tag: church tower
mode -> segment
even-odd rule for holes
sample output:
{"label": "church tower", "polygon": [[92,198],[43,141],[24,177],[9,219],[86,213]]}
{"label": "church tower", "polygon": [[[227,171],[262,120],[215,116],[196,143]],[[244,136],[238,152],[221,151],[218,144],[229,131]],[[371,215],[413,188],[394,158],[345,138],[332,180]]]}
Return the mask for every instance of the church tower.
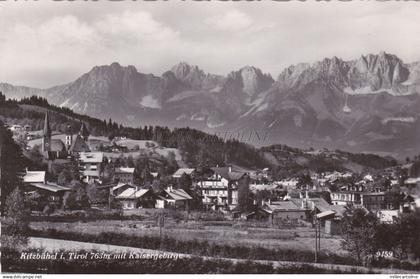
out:
{"label": "church tower", "polygon": [[79,134],[86,143],[88,140],[88,138],[90,134],[84,122],[82,122],[81,127]]}
{"label": "church tower", "polygon": [[51,152],[51,136],[52,134],[50,126],[49,119],[48,111],[47,111],[45,116],[43,132],[42,145],[42,153],[45,154],[44,157],[50,150]]}
{"label": "church tower", "polygon": [[72,127],[69,123],[69,125],[67,125],[66,130],[65,143],[67,151],[69,151],[71,146],[72,146],[73,140]]}

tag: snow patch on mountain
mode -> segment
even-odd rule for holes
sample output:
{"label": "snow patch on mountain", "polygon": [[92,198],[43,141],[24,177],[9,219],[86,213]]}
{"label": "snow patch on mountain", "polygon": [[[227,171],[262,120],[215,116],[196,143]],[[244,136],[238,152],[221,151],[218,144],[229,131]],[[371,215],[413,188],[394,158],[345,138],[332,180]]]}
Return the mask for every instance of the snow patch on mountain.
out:
{"label": "snow patch on mountain", "polygon": [[143,97],[140,103],[143,107],[151,108],[156,109],[161,109],[161,104],[160,106],[159,101],[152,96],[151,95],[147,95]]}
{"label": "snow patch on mountain", "polygon": [[58,106],[63,107],[64,107],[68,106],[71,98],[66,99],[63,103],[62,103]]}
{"label": "snow patch on mountain", "polygon": [[207,127],[212,129],[220,127],[225,125],[226,124],[225,122],[219,123],[212,123],[208,121],[207,123]]}
{"label": "snow patch on mountain", "polygon": [[248,98],[246,101],[246,105],[250,106],[250,109],[238,117],[241,118],[251,114],[255,114],[256,113],[264,110],[268,108],[268,103],[264,103],[266,97],[268,93],[266,92],[259,94],[258,98],[252,101],[249,100],[252,100]]}
{"label": "snow patch on mountain", "polygon": [[181,115],[176,118],[176,121],[179,121],[183,119],[186,119],[188,117],[184,114]]}
{"label": "snow patch on mountain", "polygon": [[343,89],[344,92],[351,95],[358,95],[373,94],[384,93],[384,92],[395,96],[408,95],[410,95],[414,93],[408,90],[405,92],[403,92],[397,91],[392,88],[382,89],[376,90],[372,90],[370,86],[367,86],[365,87],[353,89],[351,87],[347,87]]}
{"label": "snow patch on mountain", "polygon": [[71,110],[75,110],[74,109],[79,107],[79,103],[77,102],[73,104],[70,108]]}
{"label": "snow patch on mountain", "polygon": [[270,128],[277,122],[277,119],[276,119],[270,123],[267,127]]}
{"label": "snow patch on mountain", "polygon": [[199,121],[203,121],[205,120],[205,116],[199,113],[195,113],[197,114],[193,114],[190,119],[191,120]]}
{"label": "snow patch on mountain", "polygon": [[392,121],[393,122],[400,122],[409,123],[413,123],[415,122],[415,118],[413,117],[389,117],[382,120],[382,124],[387,124],[387,123]]}

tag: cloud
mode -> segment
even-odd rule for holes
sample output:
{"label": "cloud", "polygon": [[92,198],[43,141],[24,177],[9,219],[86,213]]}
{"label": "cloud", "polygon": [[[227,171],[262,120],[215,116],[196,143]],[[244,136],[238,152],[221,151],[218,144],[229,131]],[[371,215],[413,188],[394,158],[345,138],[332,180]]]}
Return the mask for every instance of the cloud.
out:
{"label": "cloud", "polygon": [[[5,79],[0,82],[18,80],[17,84],[24,84],[43,87],[68,82],[73,77],[57,74],[57,72],[74,73],[74,78],[98,64],[103,64],[118,61],[125,64],[133,64],[133,53],[146,56],[143,62],[146,65],[152,63],[150,55],[162,50],[170,44],[177,44],[179,34],[168,26],[154,19],[150,13],[140,11],[136,12],[126,11],[120,13],[107,13],[89,21],[80,19],[74,15],[66,14],[52,17],[36,24],[30,24],[26,22],[16,22],[11,28],[0,31],[0,35],[6,40],[0,46],[0,52],[6,55],[0,60],[0,76]],[[39,79],[39,73],[46,73],[54,71],[54,75],[46,76],[44,81]],[[62,81],[56,77],[63,77]]]}
{"label": "cloud", "polygon": [[251,26],[253,22],[252,18],[246,14],[240,11],[236,10],[232,10],[227,12],[222,15],[217,15],[209,18],[204,21],[210,25],[219,30],[226,31],[238,31],[243,30]]}
{"label": "cloud", "polygon": [[160,41],[174,40],[178,37],[178,33],[162,23],[155,20],[150,13],[140,11],[138,12],[126,11],[121,14],[108,14],[103,18],[94,23],[94,25],[98,32],[105,38],[128,40],[147,41],[145,42],[153,43]]}
{"label": "cloud", "polygon": [[6,1],[0,8],[0,82],[8,82],[19,85],[46,87],[70,82],[96,65],[102,65],[117,61],[123,65],[135,65],[139,71],[159,75],[180,61],[187,61],[210,73],[225,74],[246,65],[254,65],[276,77],[285,67],[301,62],[314,62],[325,57],[337,56],[346,59],[352,59],[366,53],[376,53],[381,50],[398,55],[406,62],[420,61],[420,49],[413,46],[420,46],[420,29],[416,28],[419,24],[420,12],[415,3],[337,2],[324,3],[298,2],[281,3],[274,1],[248,2],[241,3],[213,1],[208,3],[186,2],[143,2],[79,1],[58,3],[43,1]]}

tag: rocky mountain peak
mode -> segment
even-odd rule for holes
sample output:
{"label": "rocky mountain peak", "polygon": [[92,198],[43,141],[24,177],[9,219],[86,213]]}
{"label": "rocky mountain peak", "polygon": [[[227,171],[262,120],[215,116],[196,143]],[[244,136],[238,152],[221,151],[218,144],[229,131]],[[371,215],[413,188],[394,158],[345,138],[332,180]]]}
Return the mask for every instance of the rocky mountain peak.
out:
{"label": "rocky mountain peak", "polygon": [[189,64],[185,62],[181,62],[173,66],[170,71],[175,75],[175,77],[179,80],[183,82],[189,86],[193,89],[211,89],[222,86],[225,79],[224,77],[216,75],[206,73],[201,69],[197,66]]}
{"label": "rocky mountain peak", "polygon": [[171,70],[174,74],[176,78],[189,84],[193,87],[195,88],[199,88],[200,87],[203,80],[205,79],[206,75],[203,71],[196,66],[189,64],[185,62],[181,62],[171,68]]}
{"label": "rocky mountain peak", "polygon": [[232,72],[228,75],[228,79],[235,81],[241,84],[242,90],[244,92],[249,96],[253,96],[259,93],[269,89],[274,82],[271,75],[263,73],[260,69],[252,66],[245,66],[238,71]]}
{"label": "rocky mountain peak", "polygon": [[126,66],[122,66],[117,62],[113,62],[112,64],[108,65],[96,66],[91,69],[87,74],[90,78],[98,78],[113,79],[117,79],[123,76],[130,76],[138,74],[138,72],[134,65],[130,65]]}
{"label": "rocky mountain peak", "polygon": [[312,81],[320,79],[342,89],[349,88],[353,90],[359,89],[363,92],[368,93],[377,91],[381,89],[392,89],[392,92],[400,92],[401,88],[400,83],[406,81],[409,75],[409,68],[396,56],[383,51],[378,54],[369,54],[352,61],[344,61],[338,57],[325,58],[321,61],[311,64],[301,64],[289,67],[280,74],[278,80],[279,87],[284,89],[293,88],[301,88]]}
{"label": "rocky mountain peak", "polygon": [[359,59],[353,62],[353,68],[351,74],[351,79],[353,80],[364,79],[365,86],[369,86],[374,91],[381,89],[397,89],[400,87],[400,83],[406,81],[409,75],[409,68],[395,55],[389,54],[383,51],[378,54],[369,54],[365,56],[362,55]]}

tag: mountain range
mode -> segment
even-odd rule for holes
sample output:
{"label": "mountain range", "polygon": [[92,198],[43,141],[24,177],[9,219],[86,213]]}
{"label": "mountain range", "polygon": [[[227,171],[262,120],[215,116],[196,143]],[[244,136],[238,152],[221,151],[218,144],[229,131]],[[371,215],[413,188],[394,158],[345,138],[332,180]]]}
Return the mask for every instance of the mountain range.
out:
{"label": "mountain range", "polygon": [[160,76],[138,72],[134,66],[122,66],[117,63],[95,67],[72,82],[46,89],[39,89],[0,83],[0,90],[9,98],[20,98],[35,95],[47,98],[50,103],[70,108],[76,112],[103,119],[111,119],[130,126],[159,125],[174,127],[188,126],[208,132],[239,138],[258,146],[276,143],[283,143],[298,147],[334,148],[357,152],[372,152],[400,157],[420,153],[420,62],[406,64],[394,54],[382,53],[363,55],[356,59],[347,61],[334,57],[313,63],[302,63],[285,68],[276,79],[253,66],[246,66],[225,76],[206,73],[198,67],[181,62]]}

